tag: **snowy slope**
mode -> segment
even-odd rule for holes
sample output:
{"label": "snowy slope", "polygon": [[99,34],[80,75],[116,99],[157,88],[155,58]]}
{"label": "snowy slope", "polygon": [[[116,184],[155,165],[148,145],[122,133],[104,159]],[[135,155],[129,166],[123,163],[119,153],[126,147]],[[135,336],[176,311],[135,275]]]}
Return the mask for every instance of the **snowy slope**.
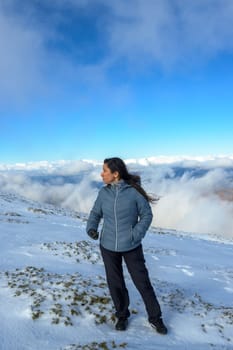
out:
{"label": "snowy slope", "polygon": [[86,216],[82,214],[48,205],[37,203],[12,194],[0,193],[0,236],[1,240],[0,251],[0,330],[0,350],[40,350],[115,349],[173,349],[177,350],[216,349],[233,349],[233,265],[233,246],[232,242],[174,231],[170,231],[152,227],[143,242],[146,262],[163,311],[163,316],[169,330],[168,336],[158,335],[148,324],[143,303],[127,272],[125,274],[131,300],[132,314],[127,332],[115,332],[112,305],[106,284],[103,265],[99,252],[98,243],[90,240],[85,233]]}

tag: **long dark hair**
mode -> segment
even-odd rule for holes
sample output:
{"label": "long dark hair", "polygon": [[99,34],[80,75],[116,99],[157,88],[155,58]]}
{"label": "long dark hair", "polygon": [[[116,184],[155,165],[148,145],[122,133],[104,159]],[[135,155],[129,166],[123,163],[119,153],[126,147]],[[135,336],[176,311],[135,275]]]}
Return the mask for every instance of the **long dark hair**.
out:
{"label": "long dark hair", "polygon": [[117,171],[119,173],[120,179],[122,179],[128,184],[135,188],[139,193],[141,193],[148,202],[152,203],[158,200],[158,199],[151,196],[147,194],[145,190],[142,188],[141,183],[141,179],[139,175],[129,173],[126,165],[122,159],[117,157],[112,157],[114,158],[106,158],[104,161],[105,164],[107,164],[108,168],[113,172]]}

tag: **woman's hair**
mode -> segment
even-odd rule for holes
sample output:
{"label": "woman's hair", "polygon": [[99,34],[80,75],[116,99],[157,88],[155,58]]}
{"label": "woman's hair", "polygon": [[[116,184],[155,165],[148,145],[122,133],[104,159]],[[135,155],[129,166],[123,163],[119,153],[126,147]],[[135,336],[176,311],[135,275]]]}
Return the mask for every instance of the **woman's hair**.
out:
{"label": "woman's hair", "polygon": [[157,199],[147,194],[145,190],[141,187],[141,180],[140,176],[133,174],[129,173],[126,165],[122,159],[117,157],[112,157],[114,158],[107,158],[103,161],[108,166],[112,173],[113,172],[117,171],[119,173],[120,179],[122,179],[128,184],[135,188],[138,192],[142,194],[147,201],[151,203],[155,202]]}

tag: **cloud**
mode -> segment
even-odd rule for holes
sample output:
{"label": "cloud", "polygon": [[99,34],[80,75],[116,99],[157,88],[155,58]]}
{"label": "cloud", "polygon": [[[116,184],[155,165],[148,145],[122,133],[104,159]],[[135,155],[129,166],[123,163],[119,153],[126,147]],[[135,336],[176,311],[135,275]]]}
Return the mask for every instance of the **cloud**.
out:
{"label": "cloud", "polygon": [[[192,173],[186,172],[180,177],[176,177],[155,179],[149,187],[150,189],[154,189],[161,197],[158,203],[154,208],[154,224],[158,226],[202,233],[209,233],[232,237],[233,235],[232,217],[233,213],[233,171],[229,177],[229,174],[225,169],[211,169],[202,176],[194,177]],[[221,194],[232,192],[228,200],[223,200]]]}
{"label": "cloud", "polygon": [[[160,200],[152,206],[154,214],[153,225],[160,227],[202,233],[209,233],[232,238],[233,234],[232,218],[233,214],[233,159],[225,157],[207,158],[207,161],[194,159],[181,157],[176,157],[173,164],[169,158],[161,164],[161,157],[147,159],[134,159],[126,161],[130,171],[139,173],[142,178],[143,185],[147,192],[160,196]],[[21,195],[34,200],[70,208],[76,211],[88,213],[92,206],[102,184],[100,173],[102,166],[101,162],[87,161],[62,161],[58,162],[44,162],[10,165],[0,165],[0,187],[2,191],[15,192]]]}
{"label": "cloud", "polygon": [[120,100],[125,93],[131,95],[129,86],[122,85],[120,89],[111,80],[111,72],[120,64],[122,75],[138,71],[147,72],[151,69],[158,68],[166,71],[188,66],[211,59],[222,53],[232,53],[233,46],[232,42],[233,30],[232,18],[233,14],[233,5],[231,0],[198,0],[185,2],[180,0],[168,0],[146,1],[142,0],[116,1],[98,0],[94,3],[89,0],[70,1],[56,0],[49,2],[42,0],[39,7],[37,1],[26,1],[19,6],[17,0],[1,1],[0,8],[0,72],[1,76],[0,87],[1,100],[9,107],[12,100],[16,103],[30,103],[32,99],[53,99],[59,101],[59,96],[67,97],[70,102],[71,96],[67,92],[66,86],[72,86],[73,90],[72,99],[78,103],[88,103],[93,96],[100,93],[111,95],[113,99]]}
{"label": "cloud", "polygon": [[110,45],[113,59],[120,59],[124,58],[128,61],[144,68],[147,65],[158,65],[164,69],[171,69],[182,63],[187,66],[205,61],[212,58],[221,53],[232,52],[233,46],[231,38],[233,34],[233,26],[232,22],[233,8],[232,0],[209,0],[205,1],[199,0],[192,1],[168,0],[149,1],[137,0],[135,1],[126,1],[111,2],[113,17],[109,30],[110,38]]}
{"label": "cloud", "polygon": [[132,164],[145,166],[154,165],[166,165],[170,164],[174,166],[178,166],[186,168],[193,167],[209,168],[224,167],[233,167],[233,155],[211,156],[184,156],[186,155],[180,156],[181,155],[173,156],[165,156],[161,155],[161,156],[150,157],[144,158],[130,159],[126,159],[126,163],[132,165]]}
{"label": "cloud", "polygon": [[58,162],[55,164],[47,162],[41,162],[34,164],[25,165],[21,164],[16,165],[16,170],[5,170],[0,173],[0,187],[2,191],[16,193],[26,198],[39,202],[52,204],[73,209],[73,210],[87,213],[97,194],[98,188],[93,188],[93,183],[97,183],[99,180],[99,173],[92,165],[86,162]]}
{"label": "cloud", "polygon": [[[0,47],[1,51],[0,62],[0,90],[1,100],[0,107],[8,111],[9,109],[28,106],[32,105],[41,100],[51,102],[55,100],[59,103],[59,95],[65,97],[66,93],[66,84],[74,83],[75,79],[85,73],[80,70],[79,63],[75,64],[62,50],[55,49],[65,40],[69,41],[69,37],[62,37],[58,30],[64,19],[63,8],[64,10],[64,2],[60,1],[56,1],[46,10],[46,3],[41,2],[40,6],[34,1],[30,2],[26,1],[19,7],[17,1],[10,0],[7,2],[3,1],[0,5]],[[83,88],[79,78],[80,85],[79,89]],[[86,71],[84,76],[87,77]]]}
{"label": "cloud", "polygon": [[107,72],[110,67],[106,65],[107,43],[102,23],[105,17],[101,13],[100,3],[95,6],[89,1],[71,1],[55,0],[49,3],[42,0],[39,7],[36,1],[25,1],[21,6],[14,0],[0,2],[0,48],[1,52],[0,63],[0,93],[1,97],[0,108],[8,113],[13,109],[22,110],[37,106],[42,108],[46,105],[46,113],[52,115],[66,105],[70,108],[93,105],[93,101],[99,102],[98,96],[104,97],[104,101],[111,101],[117,105],[127,102],[130,97],[130,92],[127,86],[121,83],[121,87],[113,86],[107,76]]}
{"label": "cloud", "polygon": [[1,77],[0,88],[1,100],[6,100],[9,102],[11,98],[15,99],[15,102],[24,100],[26,95],[31,95],[31,90],[39,90],[43,84],[43,81],[40,72],[42,68],[41,64],[43,57],[42,42],[42,38],[39,32],[29,28],[27,28],[14,17],[7,15],[0,11],[0,47],[1,51],[0,60],[0,73]]}

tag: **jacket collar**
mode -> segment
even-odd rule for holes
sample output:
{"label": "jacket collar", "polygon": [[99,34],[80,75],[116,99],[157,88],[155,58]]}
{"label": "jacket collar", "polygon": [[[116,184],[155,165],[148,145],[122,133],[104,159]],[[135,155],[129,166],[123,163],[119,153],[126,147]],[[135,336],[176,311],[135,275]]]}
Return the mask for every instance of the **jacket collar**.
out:
{"label": "jacket collar", "polygon": [[114,182],[110,183],[112,184],[106,185],[109,187],[113,189],[117,189],[115,188],[121,189],[125,187],[126,187],[130,186],[122,179],[121,180]]}

